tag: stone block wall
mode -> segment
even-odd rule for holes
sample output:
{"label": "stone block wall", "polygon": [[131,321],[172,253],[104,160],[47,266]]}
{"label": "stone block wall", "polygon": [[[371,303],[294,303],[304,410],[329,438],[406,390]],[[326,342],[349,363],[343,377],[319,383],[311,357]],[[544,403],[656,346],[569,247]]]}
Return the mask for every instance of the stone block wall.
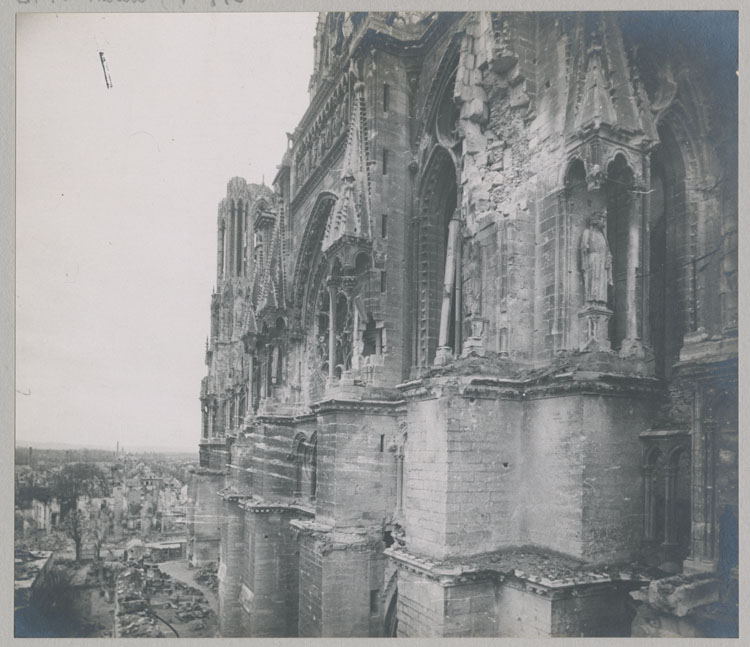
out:
{"label": "stone block wall", "polygon": [[523,478],[521,448],[522,404],[511,400],[469,398],[460,395],[457,380],[435,379],[431,383],[435,390],[440,389],[442,397],[410,403],[407,413],[409,436],[404,458],[405,488],[404,515],[409,546],[419,553],[436,557],[458,554],[474,554],[518,543],[522,519],[516,500]]}
{"label": "stone block wall", "polygon": [[403,569],[399,571],[398,592],[398,637],[419,637],[424,638],[441,637],[443,632],[445,597],[442,585],[437,581],[425,578],[408,570]]}
{"label": "stone block wall", "polygon": [[241,612],[243,635],[255,637],[289,637],[298,635],[298,613],[300,602],[299,544],[289,522],[293,515],[288,511],[276,510],[260,511],[247,504],[245,512],[245,533],[243,538],[247,553],[244,561],[239,567],[241,585],[238,597],[242,608]]}
{"label": "stone block wall", "polygon": [[649,427],[651,405],[648,399],[586,395],[542,399],[529,402],[524,425],[523,455],[525,524],[524,541],[594,561],[628,559],[635,556],[642,536],[642,500],[641,447],[638,435]]}
{"label": "stone block wall", "polygon": [[300,553],[299,558],[299,636],[311,638],[323,636],[323,568],[324,558],[317,548],[314,538],[307,536],[301,536],[299,540]]}
{"label": "stone block wall", "polygon": [[633,613],[629,598],[624,592],[622,587],[613,586],[577,591],[575,595],[570,595],[552,600],[551,611],[551,636],[581,636],[585,637],[606,636],[629,636]]}
{"label": "stone block wall", "polygon": [[369,574],[370,553],[362,547],[334,550],[324,555],[323,574],[323,613],[322,636],[330,637],[365,636],[370,635],[370,615],[379,616],[379,607],[375,605],[375,611],[371,614],[371,584]]}
{"label": "stone block wall", "polygon": [[496,601],[495,585],[491,580],[456,584],[445,589],[445,615],[443,637],[493,637],[498,635],[498,621],[495,609]]}
{"label": "stone block wall", "polygon": [[643,499],[641,445],[638,434],[648,428],[653,420],[654,402],[649,398],[584,396],[582,425],[586,430],[586,440],[583,450],[582,551],[581,556],[592,562],[629,560],[635,558],[643,536]]}
{"label": "stone block wall", "polygon": [[373,526],[382,528],[384,523],[391,518],[395,505],[395,478],[396,462],[394,450],[401,437],[394,416],[387,413],[371,414],[356,410],[348,410],[348,406],[342,410],[322,412],[318,415],[318,488],[316,502],[317,518],[338,527],[360,526],[364,527]]}
{"label": "stone block wall", "polygon": [[532,543],[544,546],[554,546],[556,550],[575,555],[582,551],[581,523],[584,485],[583,480],[582,452],[587,441],[583,419],[583,399],[571,397],[558,397],[529,402],[524,421],[524,434],[521,440],[524,478],[522,499],[524,508],[523,543]]}
{"label": "stone block wall", "polygon": [[217,562],[219,554],[221,505],[221,500],[218,495],[218,491],[223,487],[224,475],[220,473],[204,473],[196,472],[191,477],[190,490],[192,529],[189,545],[192,563],[197,566],[211,562]]}
{"label": "stone block wall", "polygon": [[282,500],[291,496],[294,485],[293,463],[289,459],[289,455],[292,450],[292,442],[294,435],[294,430],[286,425],[272,422],[263,422],[255,428],[250,436],[253,446],[252,457],[250,461],[254,495],[264,500]]}
{"label": "stone block wall", "polygon": [[507,586],[498,587],[496,608],[498,636],[503,637],[530,638],[549,637],[552,617],[550,600],[525,590],[521,587]]}
{"label": "stone block wall", "polygon": [[223,637],[234,637],[242,635],[242,630],[240,613],[241,609],[239,596],[241,584],[241,572],[243,561],[247,558],[246,547],[244,540],[244,512],[238,502],[225,499],[222,503],[220,558],[218,575],[219,583],[219,629]]}
{"label": "stone block wall", "polygon": [[403,512],[409,545],[414,552],[430,556],[440,556],[444,550],[446,534],[445,519],[447,512],[448,464],[448,453],[445,428],[441,419],[441,404],[439,400],[430,398],[414,402],[407,410],[406,416],[408,432],[408,438],[404,461],[404,495]]}

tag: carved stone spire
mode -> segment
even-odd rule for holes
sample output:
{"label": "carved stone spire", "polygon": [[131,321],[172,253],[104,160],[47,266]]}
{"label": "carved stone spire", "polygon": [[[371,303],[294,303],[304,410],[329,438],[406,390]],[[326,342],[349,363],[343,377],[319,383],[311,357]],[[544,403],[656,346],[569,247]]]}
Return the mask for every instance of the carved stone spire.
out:
{"label": "carved stone spire", "polygon": [[367,135],[364,90],[364,84],[358,79],[355,84],[342,171],[340,196],[330,215],[322,243],[322,250],[327,250],[337,241],[346,236],[358,239],[371,240],[370,197],[370,184],[367,154]]}
{"label": "carved stone spire", "polygon": [[602,69],[601,46],[596,42],[591,45],[587,54],[587,68],[581,103],[577,112],[574,126],[576,130],[581,130],[587,127],[599,128],[603,122],[609,126],[616,122],[616,113],[610,95],[607,82]]}

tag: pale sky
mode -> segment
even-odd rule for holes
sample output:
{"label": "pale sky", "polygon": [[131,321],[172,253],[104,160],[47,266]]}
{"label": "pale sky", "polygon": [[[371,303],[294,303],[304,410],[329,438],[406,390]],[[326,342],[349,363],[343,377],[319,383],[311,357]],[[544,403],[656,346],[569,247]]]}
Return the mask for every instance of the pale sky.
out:
{"label": "pale sky", "polygon": [[[205,373],[204,346],[209,329],[209,303],[215,276],[217,206],[232,176],[271,184],[286,145],[286,132],[294,129],[307,106],[316,16],[310,13],[234,14],[31,14],[19,15],[17,37],[17,130],[16,437],[18,442],[67,442],[113,446],[163,445],[196,451],[200,432],[199,382]],[[98,51],[103,51],[114,87],[107,89]]]}

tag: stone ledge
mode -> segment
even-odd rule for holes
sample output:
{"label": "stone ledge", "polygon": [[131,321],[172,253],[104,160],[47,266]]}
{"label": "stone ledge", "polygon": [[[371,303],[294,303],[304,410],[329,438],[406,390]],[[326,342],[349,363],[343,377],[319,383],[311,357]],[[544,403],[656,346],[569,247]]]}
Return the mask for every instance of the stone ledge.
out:
{"label": "stone ledge", "polygon": [[[625,569],[595,570],[574,559],[538,550],[509,549],[467,558],[459,563],[454,560],[433,560],[412,554],[400,547],[390,547],[383,552],[396,562],[398,566],[427,578],[438,581],[444,586],[455,586],[466,582],[484,579],[491,579],[544,596],[555,596],[582,595],[581,589],[623,583],[634,586],[643,581],[635,572]],[[528,560],[529,555],[552,564],[551,570],[554,575],[529,562],[522,569],[515,566]]]}

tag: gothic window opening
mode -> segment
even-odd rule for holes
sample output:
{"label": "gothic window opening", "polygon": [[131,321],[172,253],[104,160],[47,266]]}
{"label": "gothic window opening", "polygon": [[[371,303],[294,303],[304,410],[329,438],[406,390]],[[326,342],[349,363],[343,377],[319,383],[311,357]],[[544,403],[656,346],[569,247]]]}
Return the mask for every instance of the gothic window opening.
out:
{"label": "gothic window opening", "polygon": [[651,173],[651,191],[648,294],[650,340],[655,360],[655,374],[659,377],[668,378],[671,374],[673,364],[678,360],[684,334],[690,325],[690,309],[686,302],[689,289],[687,278],[693,267],[687,264],[685,244],[689,224],[686,209],[684,181],[684,164],[676,141],[668,128],[660,127],[659,132],[663,147],[652,154]]}
{"label": "gothic window opening", "polygon": [[202,438],[208,438],[209,414],[209,409],[207,405],[202,405]]}
{"label": "gothic window opening", "polygon": [[[414,260],[414,269],[418,292],[415,312],[417,319],[415,327],[416,365],[423,367],[432,365],[437,351],[443,298],[450,221],[453,217],[457,207],[456,169],[453,160],[446,150],[438,148],[426,171],[422,186],[420,213],[416,235],[417,248]],[[455,281],[450,292],[451,305],[448,319],[447,346],[454,351],[455,329]]]}
{"label": "gothic window opening", "polygon": [[303,490],[303,471],[305,462],[306,444],[306,439],[304,435],[300,433],[295,437],[292,458],[294,462],[294,470],[295,476],[293,496],[301,499]]}
{"label": "gothic window opening", "polygon": [[242,201],[238,201],[237,206],[236,233],[235,231],[236,245],[235,259],[236,263],[235,273],[238,277],[244,274],[243,270],[244,248],[243,242],[244,238],[244,214],[245,212]]}
{"label": "gothic window opening", "polygon": [[271,390],[274,383],[274,370],[273,365],[275,346],[271,344],[267,344],[264,350],[264,360],[265,396],[267,397],[271,394]]}
{"label": "gothic window opening", "polygon": [[263,348],[261,343],[256,344],[254,357],[256,358],[253,364],[252,389],[252,403],[253,411],[257,412],[260,404],[262,383],[262,352]]}
{"label": "gothic window opening", "polygon": [[611,262],[612,282],[608,289],[607,307],[613,312],[609,322],[609,339],[613,350],[619,350],[627,334],[626,323],[626,306],[629,297],[628,292],[629,284],[628,273],[637,271],[637,267],[629,267],[628,259],[631,219],[636,216],[633,212],[633,175],[623,156],[618,155],[609,167],[607,187],[607,200],[606,233],[612,258]]}
{"label": "gothic window opening", "polygon": [[644,539],[650,547],[649,552],[651,559],[663,563],[667,562],[679,564],[687,557],[690,549],[691,527],[690,464],[689,452],[686,447],[680,445],[663,450],[655,448],[649,452],[644,468]]}
{"label": "gothic window opening", "polygon": [[237,226],[236,223],[236,205],[233,199],[230,202],[230,225],[227,231],[226,240],[227,259],[226,266],[226,273],[229,278],[234,274],[235,245],[235,239],[234,239]]}
{"label": "gothic window opening", "polygon": [[334,370],[334,375],[339,379],[343,372],[351,368],[353,346],[352,345],[353,322],[352,309],[350,301],[345,294],[339,292],[336,303],[336,319],[335,323],[336,335],[336,360]]}
{"label": "gothic window opening", "polygon": [[362,356],[365,357],[373,355],[382,355],[382,327],[378,327],[373,317],[372,313],[368,313],[368,320],[362,335]]}
{"label": "gothic window opening", "polygon": [[309,460],[310,470],[310,500],[315,502],[317,494],[317,433],[314,433],[310,440]]}
{"label": "gothic window opening", "polygon": [[388,84],[383,84],[383,112],[388,112],[389,108],[390,98],[390,88]]}
{"label": "gothic window opening", "polygon": [[242,425],[244,422],[246,414],[246,397],[244,393],[241,393],[239,398],[238,413],[238,424]]}
{"label": "gothic window opening", "polygon": [[384,238],[383,239],[387,238],[387,214],[382,214],[381,219],[381,238]]}
{"label": "gothic window opening", "polygon": [[320,370],[324,375],[328,375],[329,351],[329,319],[330,305],[328,290],[322,289],[320,293],[319,304],[316,317],[316,349],[317,359]]}

